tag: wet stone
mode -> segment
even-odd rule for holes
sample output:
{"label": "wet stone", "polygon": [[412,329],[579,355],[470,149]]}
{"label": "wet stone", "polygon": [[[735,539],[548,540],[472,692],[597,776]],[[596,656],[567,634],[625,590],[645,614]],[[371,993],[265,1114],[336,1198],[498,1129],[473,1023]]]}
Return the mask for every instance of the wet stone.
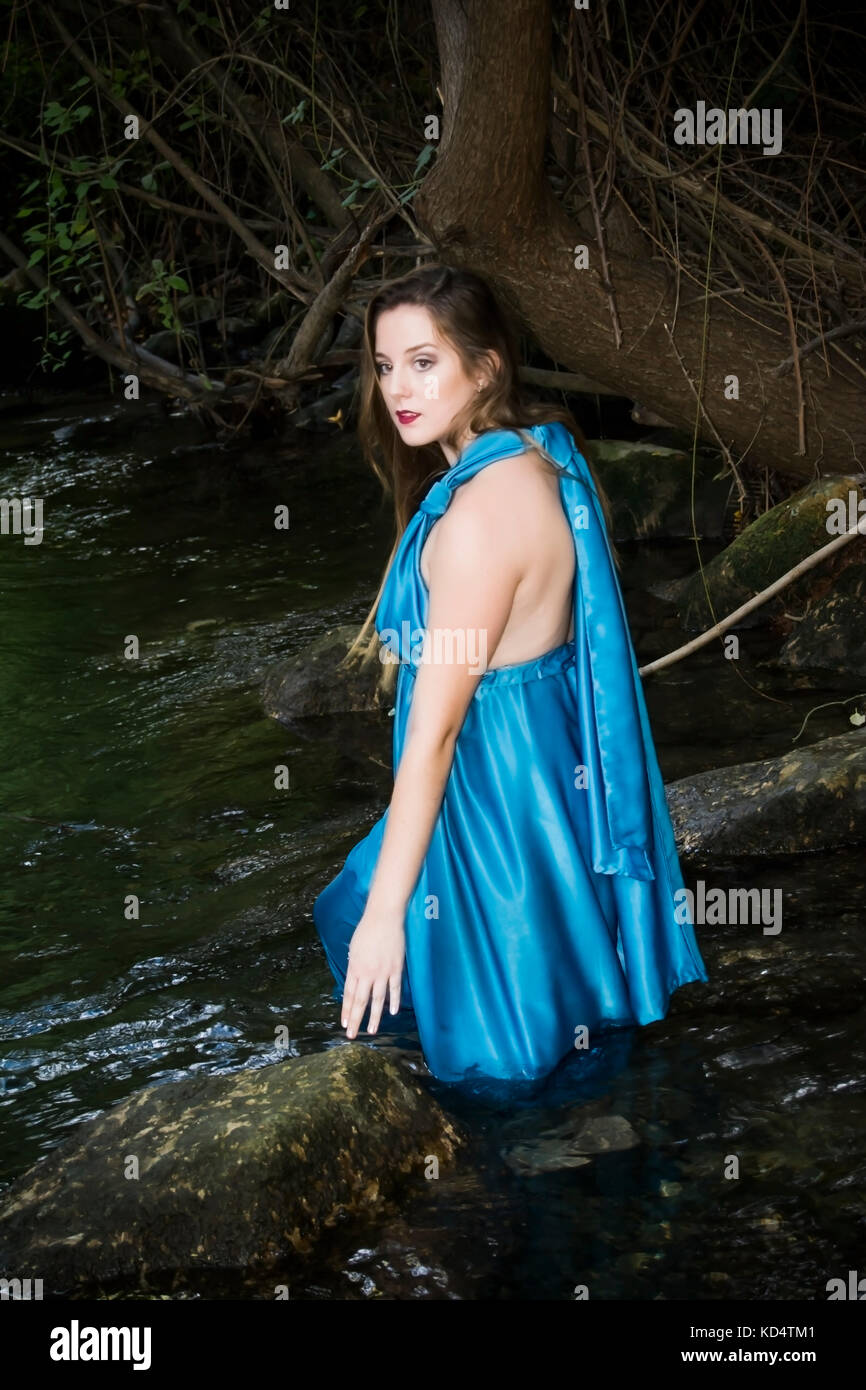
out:
{"label": "wet stone", "polygon": [[179,1280],[204,1270],[268,1270],[310,1255],[323,1233],[341,1219],[375,1217],[401,1185],[421,1185],[431,1154],[447,1171],[462,1140],[454,1125],[406,1069],[361,1043],[346,1043],[319,1054],[225,1075],[197,1076],[141,1090],[102,1115],[79,1126],[70,1137],[11,1185],[0,1203],[0,1276],[42,1278],[47,1292],[115,1281],[146,1286],[149,1276],[171,1273]]}

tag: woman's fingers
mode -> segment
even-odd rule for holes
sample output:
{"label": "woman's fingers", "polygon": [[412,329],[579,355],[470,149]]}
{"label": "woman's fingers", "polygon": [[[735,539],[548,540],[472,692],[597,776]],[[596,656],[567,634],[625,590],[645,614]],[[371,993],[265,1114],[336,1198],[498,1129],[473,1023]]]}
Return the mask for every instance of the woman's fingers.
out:
{"label": "woman's fingers", "polygon": [[358,982],[358,978],[350,968],[347,972],[341,1009],[341,1026],[347,1029],[353,1005]]}
{"label": "woman's fingers", "polygon": [[374,982],[367,1032],[372,1035],[378,1028],[386,995],[386,987],[384,983]]}
{"label": "woman's fingers", "polygon": [[359,978],[346,1014],[348,1020],[347,1027],[347,1036],[352,1039],[356,1036],[366,1009],[372,985],[372,981]]}
{"label": "woman's fingers", "polygon": [[347,971],[341,1010],[341,1026],[346,1028],[348,1038],[355,1038],[369,1003],[370,1011],[367,1030],[368,1034],[375,1034],[379,1027],[386,998],[390,998],[390,1014],[395,1015],[400,1007],[402,967],[386,980],[360,977],[350,966]]}

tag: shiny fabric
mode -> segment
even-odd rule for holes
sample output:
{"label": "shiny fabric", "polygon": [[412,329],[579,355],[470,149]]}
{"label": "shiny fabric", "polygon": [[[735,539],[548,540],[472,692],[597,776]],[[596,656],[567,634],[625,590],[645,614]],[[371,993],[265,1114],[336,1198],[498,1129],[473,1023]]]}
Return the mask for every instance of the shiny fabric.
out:
{"label": "shiny fabric", "polygon": [[[672,992],[686,982],[708,978],[682,898],[683,881],[624,605],[600,505],[588,467],[566,426],[552,421],[524,431],[494,429],[474,439],[444,476],[433,484],[405,530],[387,578],[375,620],[378,633],[399,655],[393,730],[393,766],[399,768],[428,610],[428,593],[420,571],[420,555],[430,529],[446,510],[457,487],[495,461],[536,446],[560,469],[560,494],[575,542],[574,638],[550,651],[518,664],[487,669],[480,678],[457,741],[440,812],[406,914],[406,956],[401,1007],[412,1010],[430,1073],[446,1082],[486,1077],[525,1081],[545,1076],[579,1044],[584,1026],[593,1046],[599,1030],[664,1018]],[[341,1000],[351,937],[364,908],[388,816],[386,811],[314,903],[314,918]]]}

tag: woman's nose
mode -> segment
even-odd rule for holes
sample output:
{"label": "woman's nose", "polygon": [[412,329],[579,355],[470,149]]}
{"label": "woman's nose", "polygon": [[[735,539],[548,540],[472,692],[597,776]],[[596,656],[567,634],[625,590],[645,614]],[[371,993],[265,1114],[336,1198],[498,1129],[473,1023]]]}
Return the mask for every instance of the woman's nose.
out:
{"label": "woman's nose", "polygon": [[402,398],[407,394],[406,389],[406,381],[404,373],[398,369],[393,369],[387,374],[388,386],[388,393],[392,399],[398,400]]}

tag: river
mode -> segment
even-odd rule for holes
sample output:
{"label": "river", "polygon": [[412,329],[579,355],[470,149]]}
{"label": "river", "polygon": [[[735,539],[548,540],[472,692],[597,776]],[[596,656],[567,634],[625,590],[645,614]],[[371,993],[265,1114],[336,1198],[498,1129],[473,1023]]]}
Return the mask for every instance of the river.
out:
{"label": "river", "polygon": [[[3,496],[43,498],[45,532],[40,545],[0,536],[0,593],[3,601],[0,975],[0,1190],[87,1119],[137,1088],[201,1071],[227,1071],[279,1061],[275,1031],[287,1025],[294,1055],[345,1044],[312,919],[312,899],[388,803],[391,723],[377,715],[312,720],[290,731],[263,714],[259,691],[266,672],[330,626],[364,617],[388,547],[391,521],[349,435],[223,451],[183,414],[168,419],[160,405],[59,393],[54,404],[0,417]],[[823,1298],[827,1280],[863,1265],[864,949],[862,848],[785,860],[684,863],[685,880],[784,889],[785,929],[776,937],[747,926],[697,928],[711,984],[682,989],[663,1023],[618,1034],[567,1061],[546,1086],[519,1100],[427,1083],[473,1140],[456,1173],[426,1184],[364,1232],[338,1227],[290,1290],[295,1298],[567,1299],[742,1298]],[[768,701],[711,648],[645,683],[664,779],[786,751],[806,712],[839,692],[761,671]],[[625,584],[641,662],[684,640],[645,585],[695,567],[691,543],[626,547]],[[625,1146],[575,1159],[568,1137],[590,1117]],[[241,1277],[202,1282],[192,1296],[269,1297],[267,1285]],[[417,1039],[382,1035],[368,1045],[401,1049],[420,1073]],[[842,731],[837,710],[812,718],[809,739]],[[755,629],[742,668],[773,649]],[[289,530],[273,527],[274,507],[289,507]],[[278,766],[289,768],[289,789],[274,786]]]}

